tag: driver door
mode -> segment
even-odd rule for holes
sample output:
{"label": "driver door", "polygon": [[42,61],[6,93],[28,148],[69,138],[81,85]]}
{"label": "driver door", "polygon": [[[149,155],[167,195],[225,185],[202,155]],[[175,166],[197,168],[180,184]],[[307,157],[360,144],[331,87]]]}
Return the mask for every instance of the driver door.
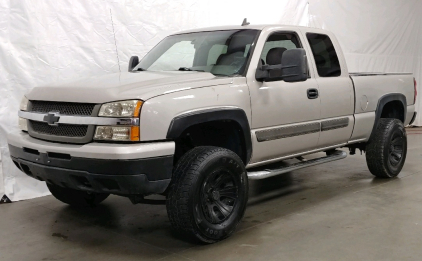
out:
{"label": "driver door", "polygon": [[[252,112],[252,120],[251,127],[252,131],[253,155],[249,165],[257,165],[267,163],[291,155],[316,149],[320,133],[320,99],[318,95],[318,86],[312,71],[310,72],[309,77],[306,81],[300,82],[284,82],[283,80],[271,81],[257,81],[255,77],[255,70],[249,69],[247,76],[247,80],[250,91]],[[304,48],[301,43],[299,35],[295,32],[277,31],[267,32],[267,37],[260,37],[255,48],[254,56],[251,61],[251,69],[253,65],[266,64],[272,65],[279,60],[281,64],[281,56],[284,49]],[[309,65],[309,51],[305,48]]]}

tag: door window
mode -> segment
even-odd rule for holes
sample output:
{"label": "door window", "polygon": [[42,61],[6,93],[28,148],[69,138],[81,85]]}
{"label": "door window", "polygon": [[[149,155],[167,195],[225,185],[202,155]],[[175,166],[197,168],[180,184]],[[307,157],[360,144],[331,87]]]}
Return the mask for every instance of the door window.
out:
{"label": "door window", "polygon": [[[292,49],[301,48],[300,44],[296,35],[291,33],[275,33],[271,35],[270,35],[265,44],[263,48],[263,50],[260,57],[263,64],[268,64],[267,58],[271,60],[278,60],[278,58],[280,58],[280,64],[281,62],[281,58],[282,52],[275,52],[272,54],[276,55],[280,56],[275,59],[271,59],[271,57],[267,57],[270,50],[272,49],[279,48],[284,48],[285,51],[286,50]],[[279,50],[283,50],[284,49],[279,49]]]}
{"label": "door window", "polygon": [[341,69],[338,57],[335,50],[332,42],[328,36],[320,34],[308,33],[307,36],[314,58],[318,73],[320,77],[336,77],[341,75]]}

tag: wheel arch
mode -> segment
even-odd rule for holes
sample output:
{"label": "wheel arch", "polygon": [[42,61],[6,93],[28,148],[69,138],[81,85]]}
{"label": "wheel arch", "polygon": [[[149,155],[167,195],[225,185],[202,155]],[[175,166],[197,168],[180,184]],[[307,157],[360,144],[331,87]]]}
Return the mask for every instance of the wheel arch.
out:
{"label": "wheel arch", "polygon": [[[244,110],[239,108],[231,108],[224,107],[220,108],[216,108],[201,110],[180,115],[176,117],[171,121],[166,138],[172,140],[179,140],[185,132],[191,128],[192,128],[206,124],[221,123],[228,123],[228,126],[235,126],[239,129],[241,142],[244,150],[243,155],[239,155],[244,163],[247,164],[251,158],[252,154],[252,144],[250,128],[248,119]],[[214,145],[212,144],[204,144],[207,145]],[[176,150],[177,148],[177,141],[176,143]]]}
{"label": "wheel arch", "polygon": [[406,121],[407,105],[407,101],[405,95],[398,93],[391,93],[383,96],[379,99],[375,112],[375,118],[373,128],[369,139],[367,140],[369,141],[372,139],[379,122],[380,118],[395,118],[400,120],[404,123]]}

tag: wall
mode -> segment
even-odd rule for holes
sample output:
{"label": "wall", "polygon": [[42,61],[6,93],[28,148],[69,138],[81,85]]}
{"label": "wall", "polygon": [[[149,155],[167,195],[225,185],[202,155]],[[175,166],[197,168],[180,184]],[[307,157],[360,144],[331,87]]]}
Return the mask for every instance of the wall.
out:
{"label": "wall", "polygon": [[[17,130],[17,111],[21,97],[33,87],[53,82],[66,81],[87,76],[104,74],[126,70],[130,55],[143,56],[147,51],[168,34],[190,28],[230,24],[240,24],[245,16],[252,23],[281,23],[320,27],[334,31],[338,36],[346,55],[350,71],[413,71],[422,85],[421,73],[422,37],[418,38],[421,25],[421,4],[418,0],[397,1],[391,0],[375,1],[284,0],[255,2],[247,5],[245,1],[178,0],[174,1],[154,0],[93,0],[89,1],[79,0],[31,0],[2,0],[0,5],[0,147],[3,160],[3,174],[5,194],[13,201],[20,200],[49,194],[43,183],[27,177],[16,169],[9,158],[6,139],[6,133]],[[417,124],[422,124],[422,112],[418,118]]]}
{"label": "wall", "polygon": [[[416,111],[422,112],[422,23],[422,1],[418,0],[394,1],[395,0],[347,1],[325,0],[311,0],[309,10],[309,26],[326,29],[335,33],[341,45],[346,58],[347,64],[350,72],[412,72],[417,80],[419,97],[416,104]],[[414,124],[422,127],[422,113],[419,113]]]}
{"label": "wall", "polygon": [[2,162],[2,158],[0,153],[0,200],[2,196],[3,197],[5,191],[4,190],[4,181],[3,177]]}

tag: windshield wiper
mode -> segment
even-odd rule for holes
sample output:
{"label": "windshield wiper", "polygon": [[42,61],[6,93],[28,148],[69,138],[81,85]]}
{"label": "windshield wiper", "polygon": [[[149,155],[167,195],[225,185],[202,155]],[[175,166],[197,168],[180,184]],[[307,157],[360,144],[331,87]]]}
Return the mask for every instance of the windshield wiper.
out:
{"label": "windshield wiper", "polygon": [[204,72],[204,70],[194,70],[190,68],[186,67],[181,67],[177,70],[182,71],[191,71]]}
{"label": "windshield wiper", "polygon": [[136,72],[137,71],[148,71],[145,69],[141,68],[137,68]]}

